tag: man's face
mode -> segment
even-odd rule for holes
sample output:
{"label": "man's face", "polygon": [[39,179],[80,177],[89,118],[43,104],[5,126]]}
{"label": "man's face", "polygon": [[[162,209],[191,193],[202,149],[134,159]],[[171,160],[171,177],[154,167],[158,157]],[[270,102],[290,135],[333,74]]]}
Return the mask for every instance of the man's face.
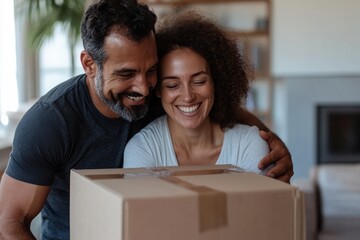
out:
{"label": "man's face", "polygon": [[138,42],[130,40],[116,31],[112,31],[105,39],[104,44],[107,57],[104,62],[102,70],[97,71],[95,79],[95,84],[97,95],[106,106],[117,116],[129,121],[137,120],[143,117],[146,113],[148,109],[148,96],[155,85],[157,80],[156,74],[157,58],[155,36],[152,34]]}

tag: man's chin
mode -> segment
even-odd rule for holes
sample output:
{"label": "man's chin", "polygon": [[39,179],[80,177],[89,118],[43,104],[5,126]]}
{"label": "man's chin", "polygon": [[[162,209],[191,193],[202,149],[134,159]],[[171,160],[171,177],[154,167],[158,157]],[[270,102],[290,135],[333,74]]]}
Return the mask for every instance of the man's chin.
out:
{"label": "man's chin", "polygon": [[148,104],[143,104],[141,105],[136,105],[132,106],[129,112],[131,112],[132,120],[133,121],[140,120],[138,119],[144,118],[148,111]]}
{"label": "man's chin", "polygon": [[144,104],[140,105],[133,105],[130,107],[119,106],[115,106],[113,110],[117,115],[125,120],[130,121],[130,122],[139,120],[145,116],[148,111],[148,104]]}

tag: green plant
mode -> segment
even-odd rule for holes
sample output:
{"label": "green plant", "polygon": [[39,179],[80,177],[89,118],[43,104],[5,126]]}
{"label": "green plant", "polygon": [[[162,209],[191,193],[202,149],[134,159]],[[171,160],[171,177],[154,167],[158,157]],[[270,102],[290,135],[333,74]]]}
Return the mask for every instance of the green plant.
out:
{"label": "green plant", "polygon": [[55,28],[56,26],[60,25],[67,34],[71,59],[71,73],[75,74],[75,46],[80,36],[80,26],[82,17],[85,7],[86,0],[19,0],[17,7],[26,17],[29,23],[28,36],[30,46],[38,50],[41,48],[45,41],[53,37]]}

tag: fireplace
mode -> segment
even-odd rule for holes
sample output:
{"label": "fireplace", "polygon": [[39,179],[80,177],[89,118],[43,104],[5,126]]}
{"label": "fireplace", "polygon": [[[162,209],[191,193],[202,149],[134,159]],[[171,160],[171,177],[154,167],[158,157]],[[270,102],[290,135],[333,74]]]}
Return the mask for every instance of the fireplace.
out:
{"label": "fireplace", "polygon": [[318,164],[331,163],[360,163],[360,105],[330,105],[317,105],[317,158]]}

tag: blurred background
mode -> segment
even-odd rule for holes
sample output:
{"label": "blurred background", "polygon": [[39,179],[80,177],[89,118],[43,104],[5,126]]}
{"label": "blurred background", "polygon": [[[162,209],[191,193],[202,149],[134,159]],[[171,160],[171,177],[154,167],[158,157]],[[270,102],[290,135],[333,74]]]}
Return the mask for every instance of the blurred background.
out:
{"label": "blurred background", "polygon": [[[186,8],[196,8],[226,27],[231,35],[239,40],[239,50],[253,62],[257,74],[246,106],[269,125],[286,143],[292,154],[295,173],[293,179],[307,177],[312,166],[316,165],[324,155],[330,157],[329,153],[343,154],[347,161],[352,161],[360,156],[359,144],[360,68],[360,1],[354,0],[272,0],[229,0],[225,1],[213,0],[165,0],[145,0],[159,17]],[[0,147],[10,146],[13,132],[19,119],[22,115],[35,100],[56,85],[74,75],[83,73],[80,63],[79,56],[82,46],[79,36],[79,26],[82,12],[91,1],[52,0],[5,0],[0,9],[0,74]],[[341,136],[329,128],[330,125],[356,134]],[[342,137],[343,148],[338,143],[327,141],[332,136]],[[341,112],[339,119],[330,123],[330,115]],[[318,113],[325,107],[330,108],[329,113]],[[338,107],[337,113],[333,107]],[[340,117],[345,115],[345,120]]]}

